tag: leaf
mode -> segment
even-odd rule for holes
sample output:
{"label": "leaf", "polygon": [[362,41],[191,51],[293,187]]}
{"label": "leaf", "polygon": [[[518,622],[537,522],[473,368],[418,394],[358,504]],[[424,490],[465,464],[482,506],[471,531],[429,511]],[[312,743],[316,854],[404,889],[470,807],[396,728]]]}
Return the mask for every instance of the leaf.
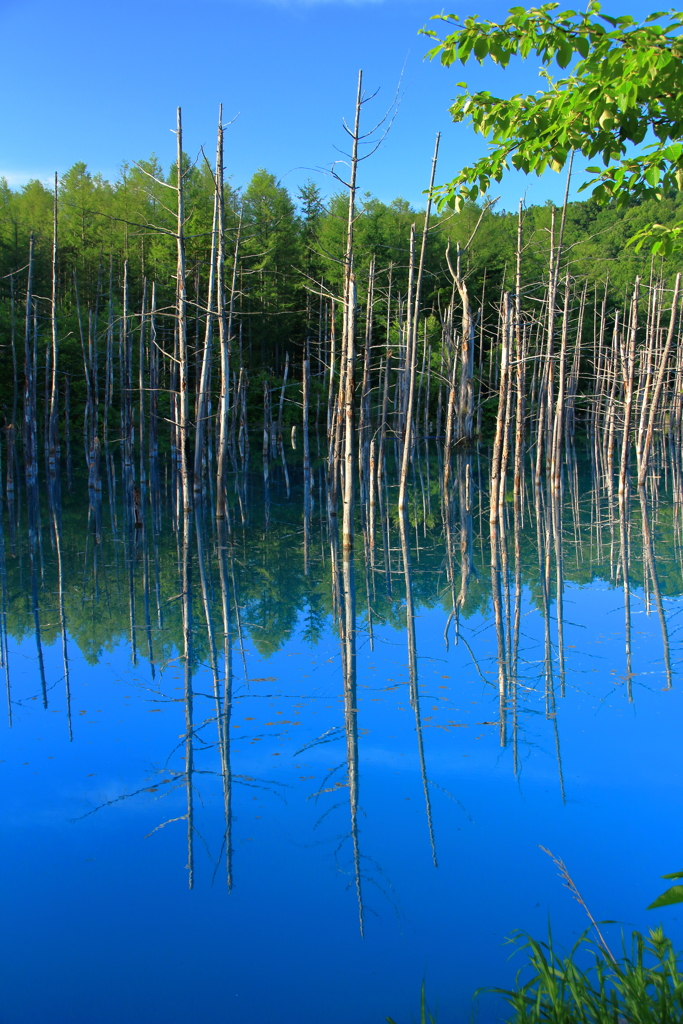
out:
{"label": "leaf", "polygon": [[562,44],[559,48],[556,57],[557,62],[561,68],[566,68],[570,62],[573,55],[573,49],[570,44]]}
{"label": "leaf", "polygon": [[683,902],[683,885],[678,885],[670,888],[662,894],[652,903],[646,909],[650,910]]}
{"label": "leaf", "polygon": [[584,37],[579,37],[574,43],[575,48],[584,59],[588,56],[590,49],[590,45],[588,40]]}
{"label": "leaf", "polygon": [[477,59],[481,60],[488,54],[490,45],[489,40],[484,37],[480,36],[474,41],[474,52]]}
{"label": "leaf", "polygon": [[662,878],[667,879],[683,878],[683,871],[677,872],[661,876]]}

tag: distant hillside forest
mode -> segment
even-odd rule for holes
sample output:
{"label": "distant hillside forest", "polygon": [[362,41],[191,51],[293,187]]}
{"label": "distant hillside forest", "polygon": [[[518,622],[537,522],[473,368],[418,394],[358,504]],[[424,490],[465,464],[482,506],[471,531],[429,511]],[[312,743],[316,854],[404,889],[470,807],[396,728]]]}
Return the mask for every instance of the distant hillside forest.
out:
{"label": "distant hillside forest", "polygon": [[[72,412],[85,402],[87,369],[97,351],[111,350],[112,406],[117,404],[115,363],[123,331],[136,335],[153,299],[159,345],[167,356],[160,372],[171,374],[176,295],[176,193],[166,185],[178,180],[175,166],[166,174],[155,158],[122,168],[119,180],[110,182],[78,162],[59,180],[57,190],[56,317],[52,318],[54,198],[52,187],[35,180],[15,191],[0,178],[0,399],[7,423],[22,393],[25,338],[31,332],[35,354],[38,400],[49,363],[52,331],[57,331],[60,370]],[[233,311],[231,344],[236,361],[253,378],[281,379],[287,359],[291,383],[299,379],[302,362],[308,354],[313,385],[326,374],[333,323],[341,334],[348,207],[348,192],[326,196],[310,181],[293,196],[272,173],[260,169],[245,188],[225,187],[225,275]],[[479,318],[477,372],[484,374],[496,345],[502,292],[514,289],[518,214],[473,204],[457,215],[432,213],[422,286],[420,343],[438,374],[444,315],[455,292],[446,254],[461,245],[468,291]],[[562,269],[578,284],[588,283],[588,309],[602,303],[607,285],[607,309],[621,309],[637,276],[669,280],[676,267],[626,247],[626,240],[648,221],[667,223],[682,217],[681,193],[659,203],[635,204],[624,210],[600,208],[590,200],[568,204],[563,240]],[[359,191],[354,243],[354,265],[361,336],[366,313],[369,269],[374,259],[373,347],[380,348],[400,336],[406,313],[411,225],[419,238],[425,213],[399,198],[388,204]],[[186,269],[190,387],[197,389],[209,302],[215,183],[209,163],[189,164],[185,167]],[[523,280],[530,312],[534,312],[548,276],[552,210],[550,204],[524,209]],[[30,314],[25,310],[30,235],[35,246]]]}

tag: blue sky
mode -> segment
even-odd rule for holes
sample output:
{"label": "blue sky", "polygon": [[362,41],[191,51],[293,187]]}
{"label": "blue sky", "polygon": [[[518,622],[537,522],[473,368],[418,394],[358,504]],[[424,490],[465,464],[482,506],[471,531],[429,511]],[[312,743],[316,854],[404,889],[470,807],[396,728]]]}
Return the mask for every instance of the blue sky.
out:
{"label": "blue sky", "polygon": [[[369,92],[380,91],[367,109],[367,123],[380,118],[393,98],[402,73],[402,101],[390,133],[378,153],[363,164],[359,185],[386,202],[399,195],[421,206],[436,132],[443,132],[438,180],[448,180],[485,146],[465,125],[452,125],[447,112],[458,80],[505,95],[539,87],[535,62],[503,72],[488,65],[446,70],[423,59],[430,42],[416,33],[441,8],[439,0],[185,0],[62,0],[0,0],[0,32],[6,42],[0,72],[0,170],[14,187],[34,176],[45,180],[81,159],[107,177],[115,177],[121,163],[149,156],[154,151],[167,167],[173,157],[175,108],[182,105],[188,153],[196,157],[202,145],[213,152],[218,104],[223,101],[226,121],[239,115],[226,136],[226,167],[236,185],[244,184],[261,165],[276,174],[293,192],[309,176],[328,194],[336,188],[326,171],[344,146],[342,117],[352,117],[357,71],[362,67]],[[532,203],[563,197],[564,179],[552,173],[542,180],[514,175],[496,191],[505,207],[515,208],[520,195]],[[500,20],[511,4],[490,0],[451,0],[447,10]],[[630,0],[618,4],[604,3],[606,12],[643,14],[647,8]]]}

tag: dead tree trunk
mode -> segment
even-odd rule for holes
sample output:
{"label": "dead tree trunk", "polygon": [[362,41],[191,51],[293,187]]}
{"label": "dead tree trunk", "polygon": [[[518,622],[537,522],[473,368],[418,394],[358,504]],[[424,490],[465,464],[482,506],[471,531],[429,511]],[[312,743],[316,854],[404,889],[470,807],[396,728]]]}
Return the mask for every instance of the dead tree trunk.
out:
{"label": "dead tree trunk", "polygon": [[48,436],[48,464],[50,476],[55,477],[59,443],[58,434],[58,341],[57,322],[58,222],[58,175],[55,173],[54,183],[53,210],[52,280],[51,289],[51,387]]}
{"label": "dead tree trunk", "polygon": [[[209,414],[208,409],[210,389],[215,289],[219,190],[222,186],[216,174],[214,197],[209,276],[207,287],[206,321],[199,389],[199,399],[197,405],[197,417],[195,431],[194,475],[194,494],[197,499],[202,491],[205,426]],[[216,169],[218,172],[218,153]]]}
{"label": "dead tree trunk", "polygon": [[408,388],[408,398],[400,479],[398,506],[400,511],[406,511],[406,486],[408,467],[412,447],[413,431],[413,409],[415,398],[415,381],[419,315],[422,282],[423,278],[430,213],[432,192],[434,185],[440,137],[437,132],[432,163],[429,189],[422,235],[420,257],[412,311],[412,317],[409,327],[410,335],[409,342],[410,360],[405,361],[409,375]]}
{"label": "dead tree trunk", "polygon": [[362,71],[359,71],[352,142],[351,171],[348,187],[349,191],[346,246],[344,272],[344,320],[343,355],[344,368],[343,383],[344,450],[343,513],[342,537],[344,550],[351,550],[354,545],[354,489],[355,433],[354,427],[355,375],[356,295],[356,287],[354,265],[354,230],[356,189],[362,96]]}
{"label": "dead tree trunk", "polygon": [[186,259],[184,230],[185,220],[185,205],[182,136],[182,112],[179,106],[177,112],[177,227],[176,232],[177,252],[176,289],[177,320],[178,398],[177,402],[178,414],[178,457],[183,507],[184,512],[189,512],[192,506],[191,499],[188,457],[189,406],[187,322]]}

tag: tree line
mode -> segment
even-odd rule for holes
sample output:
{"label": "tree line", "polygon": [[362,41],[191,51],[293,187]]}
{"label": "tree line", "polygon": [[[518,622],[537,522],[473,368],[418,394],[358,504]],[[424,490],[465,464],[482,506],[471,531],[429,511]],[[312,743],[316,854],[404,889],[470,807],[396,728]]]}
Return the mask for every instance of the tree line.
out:
{"label": "tree line", "polygon": [[[48,402],[53,341],[59,350],[58,416],[81,416],[88,401],[88,378],[96,400],[100,434],[107,397],[118,412],[122,390],[114,385],[126,355],[121,350],[121,331],[130,333],[131,346],[147,348],[133,357],[146,389],[155,371],[155,357],[144,337],[144,324],[154,290],[159,351],[158,388],[166,393],[173,380],[174,336],[177,332],[177,209],[169,188],[177,181],[177,163],[165,172],[155,157],[124,166],[113,182],[78,162],[53,185],[34,180],[14,191],[0,178],[0,396],[6,424],[17,424],[26,372],[25,337],[30,322],[37,404]],[[231,346],[238,355],[237,363],[258,380],[248,402],[260,410],[260,378],[282,379],[287,363],[290,387],[300,380],[303,361],[310,356],[314,388],[329,373],[332,334],[341,332],[348,197],[343,191],[324,197],[319,186],[310,180],[294,195],[270,172],[260,168],[244,188],[224,185],[225,274],[233,310]],[[479,354],[483,372],[491,375],[490,360],[497,357],[497,326],[501,293],[514,287],[518,217],[493,205],[470,202],[459,212],[432,213],[426,250],[421,302],[424,321],[418,342],[423,360],[428,349],[436,373],[443,362],[443,319],[454,292],[447,251],[463,250],[463,275],[480,313]],[[400,197],[389,203],[359,192],[354,225],[354,272],[361,319],[366,317],[371,264],[373,269],[373,346],[396,345],[405,320],[409,289],[411,226],[420,237],[425,214]],[[647,274],[652,258],[625,248],[626,240],[655,214],[661,223],[675,222],[680,215],[681,199],[674,195],[661,201],[633,202],[628,208],[601,207],[591,200],[567,204],[562,251],[573,279],[587,282],[590,291],[609,282],[611,306],[618,309],[638,274]],[[193,163],[183,154],[185,260],[189,388],[198,391],[208,321],[216,310],[210,298],[214,228],[215,169],[205,160]],[[524,212],[524,280],[528,291],[547,280],[551,238],[552,204],[527,207]],[[667,280],[674,274],[674,260],[657,260],[657,275]],[[29,254],[32,247],[31,310],[26,310]],[[296,404],[285,406],[285,419],[300,418]],[[215,331],[211,341],[217,365],[219,342]],[[161,418],[168,418],[167,398],[162,398]]]}

